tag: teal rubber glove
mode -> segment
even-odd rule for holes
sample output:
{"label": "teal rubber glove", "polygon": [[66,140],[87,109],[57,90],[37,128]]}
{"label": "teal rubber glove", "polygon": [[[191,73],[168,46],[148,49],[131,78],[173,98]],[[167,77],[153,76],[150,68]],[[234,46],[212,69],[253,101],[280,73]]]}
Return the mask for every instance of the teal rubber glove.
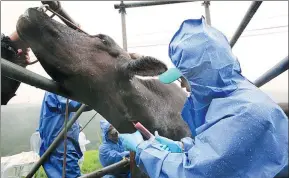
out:
{"label": "teal rubber glove", "polygon": [[138,131],[135,132],[131,134],[120,134],[119,136],[123,141],[122,143],[125,148],[131,151],[137,152],[136,151],[137,147],[140,143],[144,141],[144,140],[140,132]]}
{"label": "teal rubber glove", "polygon": [[174,141],[165,137],[159,136],[158,132],[156,130],[155,132],[155,138],[160,144],[165,145],[169,148],[169,152],[170,151],[173,153],[181,153],[183,152],[182,149],[183,151],[182,147],[182,143],[180,142]]}

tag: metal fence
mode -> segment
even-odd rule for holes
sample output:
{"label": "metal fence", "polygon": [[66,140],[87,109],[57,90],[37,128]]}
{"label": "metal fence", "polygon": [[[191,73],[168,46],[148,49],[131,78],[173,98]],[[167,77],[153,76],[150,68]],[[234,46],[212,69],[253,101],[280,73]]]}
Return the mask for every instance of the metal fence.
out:
{"label": "metal fence", "polygon": [[[50,80],[44,77],[12,63],[2,58],[1,59],[2,66],[1,64],[2,75],[4,76],[27,84],[68,98],[73,99],[71,95],[66,91],[62,88],[60,84],[52,80]],[[194,2],[192,1],[158,1],[148,2],[126,3],[126,4],[121,1],[120,5],[115,3],[114,8],[119,10],[121,14],[123,35],[123,48],[127,51],[126,31],[125,16],[126,12],[125,9],[138,7],[171,4],[177,3]],[[246,27],[255,14],[262,3],[262,1],[253,1],[233,36],[230,42],[232,49],[236,43]],[[260,87],[273,79],[288,69],[288,56],[287,56],[259,78],[255,82],[255,86]],[[31,178],[49,156],[52,151],[57,147],[63,138],[64,130],[62,130],[55,140],[49,147],[40,159],[34,166],[26,177],[27,178]],[[129,159],[112,165],[97,171],[82,176],[80,177],[85,178],[100,177],[104,175],[115,171],[115,170],[128,165]],[[42,3],[47,4],[53,9],[66,18],[73,22],[72,18],[66,14],[66,13],[61,7],[58,1],[42,1]],[[84,103],[69,122],[68,121],[67,129],[70,129],[73,124],[78,118],[84,110],[85,106]],[[210,2],[205,0],[203,4],[204,5],[206,14],[206,19],[208,24],[211,24],[210,12],[209,8]],[[72,24],[67,23],[68,26]],[[73,28],[76,26],[70,26]]]}

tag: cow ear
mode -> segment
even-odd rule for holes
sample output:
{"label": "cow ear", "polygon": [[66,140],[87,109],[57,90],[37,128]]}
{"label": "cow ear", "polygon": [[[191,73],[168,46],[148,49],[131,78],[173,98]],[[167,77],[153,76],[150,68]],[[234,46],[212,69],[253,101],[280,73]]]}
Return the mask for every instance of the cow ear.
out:
{"label": "cow ear", "polygon": [[163,63],[155,58],[148,56],[141,56],[141,57],[137,59],[131,60],[124,65],[123,68],[125,72],[131,76],[137,75],[142,76],[156,76],[161,74],[167,70],[167,66]]}
{"label": "cow ear", "polygon": [[141,59],[139,58],[145,57],[143,55],[136,53],[129,53],[130,58],[134,60]]}

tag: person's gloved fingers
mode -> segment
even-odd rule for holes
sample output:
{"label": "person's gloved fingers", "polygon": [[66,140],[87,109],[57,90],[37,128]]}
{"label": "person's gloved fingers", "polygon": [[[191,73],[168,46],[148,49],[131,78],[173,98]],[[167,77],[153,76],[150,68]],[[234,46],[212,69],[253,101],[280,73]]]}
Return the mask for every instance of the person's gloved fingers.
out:
{"label": "person's gloved fingers", "polygon": [[158,131],[155,131],[155,138],[159,143],[164,144],[165,144],[163,141],[161,136],[159,136]]}
{"label": "person's gloved fingers", "polygon": [[132,134],[124,133],[125,134],[120,134],[119,137],[124,139],[128,139],[133,136],[132,135]]}
{"label": "person's gloved fingers", "polygon": [[123,157],[129,156],[128,155],[131,153],[129,151],[125,151],[119,154]]}
{"label": "person's gloved fingers", "polygon": [[136,140],[134,140],[138,143],[142,142],[143,141],[144,141],[142,136],[140,132],[138,131],[137,131],[134,133],[132,134],[134,135]]}
{"label": "person's gloved fingers", "polygon": [[166,149],[168,147],[166,145],[162,145],[160,146],[162,149]]}
{"label": "person's gloved fingers", "polygon": [[140,132],[138,131],[135,132],[131,134],[120,134],[120,138],[123,139],[123,143],[124,147],[126,147],[128,150],[133,151],[135,152],[137,147],[143,140],[143,138]]}
{"label": "person's gloved fingers", "polygon": [[159,136],[158,131],[155,131],[155,137],[158,137]]}
{"label": "person's gloved fingers", "polygon": [[139,137],[142,137],[141,133],[137,130],[137,131],[133,133],[135,135]]}
{"label": "person's gloved fingers", "polygon": [[161,145],[160,147],[164,150],[169,151],[170,150],[168,146],[166,145]]}
{"label": "person's gloved fingers", "polygon": [[168,148],[169,147],[171,152],[176,153],[181,153],[182,151],[182,149],[180,145],[176,142],[175,142],[171,144],[168,144]]}
{"label": "person's gloved fingers", "polygon": [[161,144],[168,146],[169,150],[172,152],[177,153],[181,153],[182,151],[182,149],[180,145],[176,142],[172,140],[165,137],[159,136],[158,131],[155,131],[155,139]]}
{"label": "person's gloved fingers", "polygon": [[123,141],[123,145],[127,150],[131,151],[135,151],[136,149],[136,145],[131,141],[125,141],[124,143]]}
{"label": "person's gloved fingers", "polygon": [[119,135],[119,137],[124,140],[123,141],[124,146],[127,146],[130,140],[129,135],[130,134],[123,134]]}
{"label": "person's gloved fingers", "polygon": [[179,147],[175,148],[177,149],[171,150],[173,153],[182,153],[182,149]]}
{"label": "person's gloved fingers", "polygon": [[119,134],[119,136],[121,139],[125,139],[125,134]]}
{"label": "person's gloved fingers", "polygon": [[174,142],[174,141],[165,137],[160,136],[156,130],[155,133],[155,138],[158,142],[162,144],[167,145],[170,143]]}
{"label": "person's gloved fingers", "polygon": [[156,132],[155,130],[155,138],[158,138],[160,140],[171,140],[167,138],[159,135],[157,130]]}

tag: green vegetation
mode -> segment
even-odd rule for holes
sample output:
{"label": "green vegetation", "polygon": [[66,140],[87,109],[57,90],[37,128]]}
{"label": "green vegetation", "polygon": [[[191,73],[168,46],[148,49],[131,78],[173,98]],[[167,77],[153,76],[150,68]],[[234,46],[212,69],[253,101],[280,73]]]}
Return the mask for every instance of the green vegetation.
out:
{"label": "green vegetation", "polygon": [[84,162],[81,168],[81,170],[82,174],[86,174],[99,169],[102,168],[101,163],[100,165],[98,150],[89,150],[91,151],[86,151],[84,154]]}
{"label": "green vegetation", "polygon": [[[81,168],[81,172],[82,174],[86,174],[91,172],[102,168],[102,167],[99,161],[98,150],[89,150],[91,151],[86,151],[84,154],[84,160],[83,164]],[[35,175],[36,178],[47,178],[47,177],[43,168],[41,167],[37,173]]]}

